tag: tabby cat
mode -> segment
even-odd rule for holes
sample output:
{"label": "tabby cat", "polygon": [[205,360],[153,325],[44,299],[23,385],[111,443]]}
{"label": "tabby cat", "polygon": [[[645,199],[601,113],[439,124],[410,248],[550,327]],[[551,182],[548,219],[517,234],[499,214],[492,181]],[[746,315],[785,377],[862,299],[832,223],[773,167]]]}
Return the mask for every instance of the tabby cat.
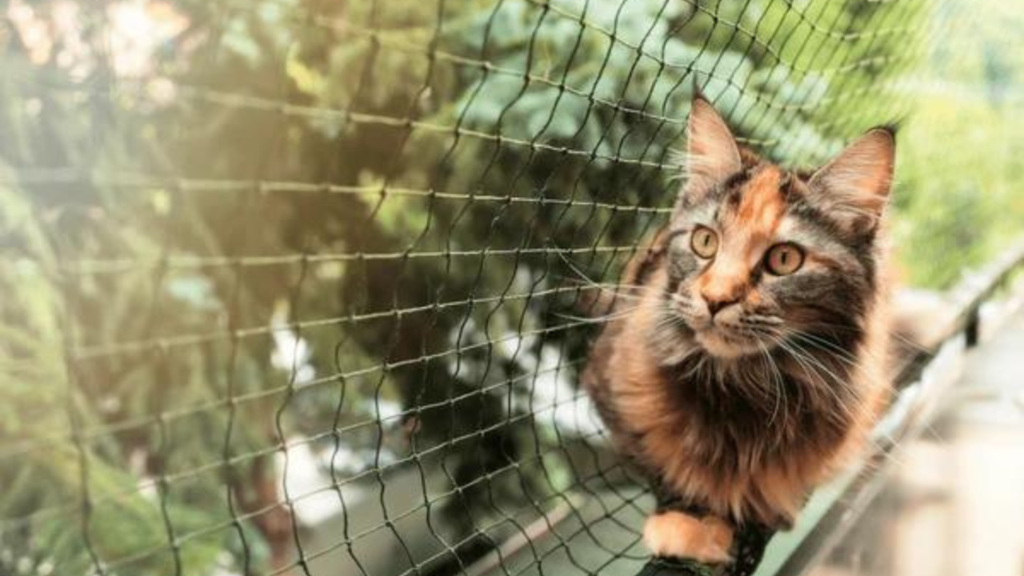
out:
{"label": "tabby cat", "polygon": [[789,170],[764,159],[736,141],[725,121],[704,97],[695,95],[688,123],[687,176],[669,221],[628,265],[604,329],[593,348],[581,382],[593,398],[619,452],[635,464],[654,484],[659,506],[645,522],[642,539],[656,556],[687,558],[710,564],[727,563],[735,552],[734,534],[738,528],[753,525],[769,530],[790,528],[808,493],[862,448],[890,389],[886,365],[888,321],[883,215],[893,176],[895,145],[893,130],[879,127],[868,131],[827,164],[813,172]]}

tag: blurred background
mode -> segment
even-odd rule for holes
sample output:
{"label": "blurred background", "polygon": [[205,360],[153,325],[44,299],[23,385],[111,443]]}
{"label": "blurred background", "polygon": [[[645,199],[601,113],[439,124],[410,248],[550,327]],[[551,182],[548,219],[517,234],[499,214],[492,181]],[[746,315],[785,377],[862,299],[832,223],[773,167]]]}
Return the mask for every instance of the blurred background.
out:
{"label": "blurred background", "polygon": [[[679,157],[691,92],[699,84],[747,143],[779,162],[813,167],[871,125],[899,124],[898,170],[890,218],[898,275],[907,292],[936,303],[969,272],[997,258],[1016,239],[1024,219],[1023,49],[1024,4],[986,0],[5,0],[0,32],[0,574],[378,574],[533,573],[551,556],[583,573],[633,573],[646,556],[636,544],[640,518],[649,503],[637,481],[608,453],[599,423],[574,383],[598,323],[587,316],[598,285],[610,285],[643,239],[665,221],[680,180]],[[573,555],[576,538],[600,552]],[[539,535],[575,522],[544,544]]]}

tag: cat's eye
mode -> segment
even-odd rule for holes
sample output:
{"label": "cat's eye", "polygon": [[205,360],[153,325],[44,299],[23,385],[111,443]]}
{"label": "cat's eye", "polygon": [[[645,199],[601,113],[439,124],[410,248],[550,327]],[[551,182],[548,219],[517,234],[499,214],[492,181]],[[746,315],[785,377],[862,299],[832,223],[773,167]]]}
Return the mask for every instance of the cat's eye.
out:
{"label": "cat's eye", "polygon": [[691,234],[691,249],[699,256],[706,259],[711,258],[716,254],[718,247],[718,237],[716,233],[710,229],[702,226],[697,226]]}
{"label": "cat's eye", "polygon": [[798,246],[788,243],[783,243],[776,245],[769,249],[765,259],[767,270],[773,274],[781,276],[791,274],[800,269],[804,262],[805,257],[803,252]]}

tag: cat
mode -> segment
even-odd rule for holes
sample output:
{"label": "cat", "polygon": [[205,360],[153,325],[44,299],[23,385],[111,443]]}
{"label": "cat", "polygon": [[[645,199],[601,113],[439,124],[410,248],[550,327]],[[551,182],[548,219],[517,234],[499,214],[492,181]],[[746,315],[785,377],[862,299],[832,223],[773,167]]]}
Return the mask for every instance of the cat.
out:
{"label": "cat", "polygon": [[643,526],[642,540],[655,556],[683,558],[720,566],[735,558],[737,530],[750,525],[770,531],[790,528],[810,491],[849,461],[868,442],[868,435],[891,391],[887,360],[889,324],[884,215],[891,187],[895,158],[895,137],[892,128],[872,128],[821,168],[812,172],[784,169],[737,142],[724,119],[698,91],[693,98],[687,126],[686,175],[668,223],[627,264],[602,331],[581,374],[581,384],[591,396],[618,452],[651,480],[658,503]]}

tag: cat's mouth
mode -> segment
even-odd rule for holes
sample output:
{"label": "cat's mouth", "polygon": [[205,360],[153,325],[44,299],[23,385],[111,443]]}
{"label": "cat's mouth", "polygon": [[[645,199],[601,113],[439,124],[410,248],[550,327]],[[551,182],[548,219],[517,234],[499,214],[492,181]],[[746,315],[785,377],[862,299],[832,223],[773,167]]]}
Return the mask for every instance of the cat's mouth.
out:
{"label": "cat's mouth", "polygon": [[695,341],[712,356],[725,359],[733,359],[763,352],[766,346],[755,336],[720,326],[710,325],[702,329],[695,330]]}
{"label": "cat's mouth", "polygon": [[744,327],[735,317],[735,312],[726,311],[715,317],[704,314],[695,314],[690,306],[684,301],[673,297],[670,301],[671,313],[678,315],[692,332],[698,345],[713,357],[724,359],[734,359],[762,353],[770,347],[759,335]]}

